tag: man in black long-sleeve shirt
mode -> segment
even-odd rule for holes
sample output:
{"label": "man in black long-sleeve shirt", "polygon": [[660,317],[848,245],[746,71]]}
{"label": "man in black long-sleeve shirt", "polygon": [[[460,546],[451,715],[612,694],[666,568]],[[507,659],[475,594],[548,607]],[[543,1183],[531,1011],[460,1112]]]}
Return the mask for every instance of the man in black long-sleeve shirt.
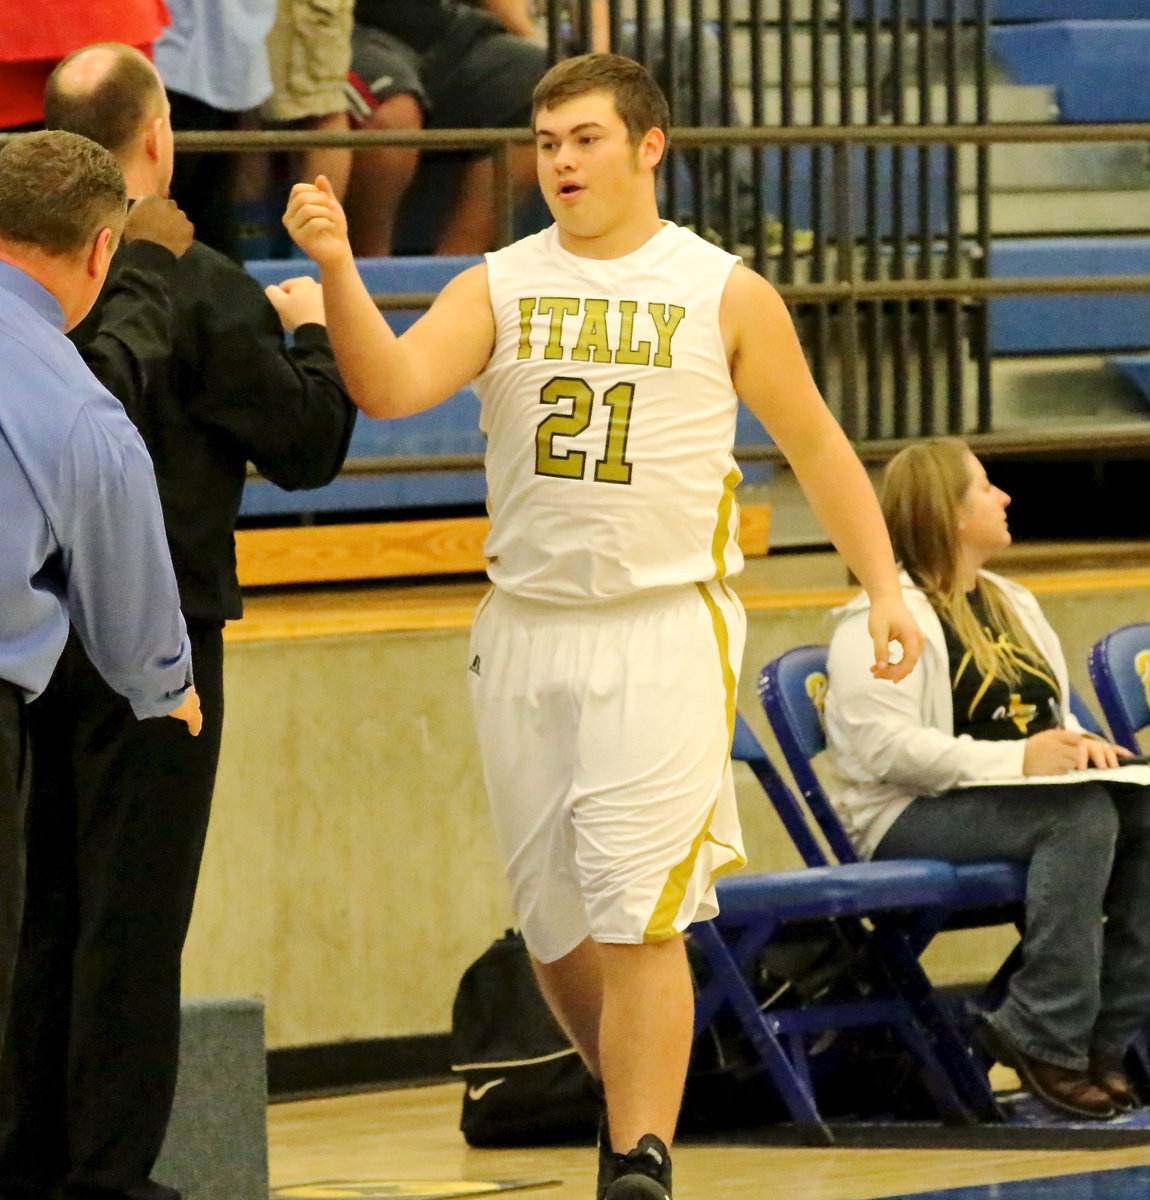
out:
{"label": "man in black long-sleeve shirt", "polygon": [[[203,734],[178,746],[160,721],[136,722],[94,673],[77,644],[70,643],[50,687],[31,714],[39,761],[52,764],[35,779],[30,809],[28,898],[8,1044],[0,1069],[0,1196],[160,1200],[174,1193],[148,1178],[166,1132],[178,1060],[180,957],[190,916],[216,770],[223,714],[222,626],[241,615],[233,536],[248,461],[281,487],[315,487],[330,481],[342,464],[355,418],[326,340],[319,285],[275,293],[275,308],[258,285],[225,256],[194,242],[179,259],[160,245],[141,240],[126,245],[112,265],[113,279],[137,282],[141,305],[155,310],[122,320],[98,306],[74,335],[138,426],[153,458],[204,714]],[[131,198],[166,193],[173,159],[166,97],[151,63],[127,47],[92,47],[61,63],[46,95],[49,122],[99,140],[121,160]],[[162,319],[165,287],[171,313],[170,346]],[[290,349],[284,342],[281,321],[296,334]]]}

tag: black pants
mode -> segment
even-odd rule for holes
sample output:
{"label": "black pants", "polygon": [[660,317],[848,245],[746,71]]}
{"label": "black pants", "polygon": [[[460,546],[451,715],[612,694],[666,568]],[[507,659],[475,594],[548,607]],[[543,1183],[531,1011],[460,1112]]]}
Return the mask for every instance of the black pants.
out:
{"label": "black pants", "polygon": [[[182,151],[175,156],[171,195],[194,225],[196,238],[239,262],[238,231],[234,211],[238,156],[228,152]],[[240,128],[240,113],[217,109],[195,98],[176,92],[169,92],[173,129],[229,132]]]}
{"label": "black pants", "polygon": [[175,1194],[148,1179],[166,1132],[178,1065],[181,952],[192,909],[216,770],[223,713],[221,627],[189,624],[196,682],[205,722],[198,739],[172,717],[136,720],[126,702],[107,687],[72,636],[47,692],[29,707],[33,776],[27,824],[27,896],[5,1052],[0,1062],[0,1197],[114,1197],[155,1200]]}
{"label": "black pants", "polygon": [[22,692],[9,682],[0,680],[0,1047],[10,1005],[13,973],[17,956],[24,898],[25,854],[24,822],[29,780],[29,759],[25,705]]}

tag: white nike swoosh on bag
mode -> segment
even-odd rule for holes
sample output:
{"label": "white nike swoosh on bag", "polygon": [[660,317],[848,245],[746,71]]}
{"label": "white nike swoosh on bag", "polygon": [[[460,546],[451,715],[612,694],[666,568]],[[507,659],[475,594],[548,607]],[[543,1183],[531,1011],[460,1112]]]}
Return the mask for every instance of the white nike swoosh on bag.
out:
{"label": "white nike swoosh on bag", "polygon": [[469,1099],[473,1101],[478,1101],[491,1090],[495,1087],[506,1082],[505,1076],[497,1079],[491,1080],[481,1085],[473,1085],[469,1086],[467,1093]]}

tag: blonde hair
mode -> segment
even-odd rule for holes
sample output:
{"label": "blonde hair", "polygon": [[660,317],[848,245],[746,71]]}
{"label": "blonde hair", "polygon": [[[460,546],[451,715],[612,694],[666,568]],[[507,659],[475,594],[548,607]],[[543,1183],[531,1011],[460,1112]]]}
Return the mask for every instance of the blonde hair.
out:
{"label": "blonde hair", "polygon": [[[969,447],[959,438],[937,438],[908,446],[893,457],[884,470],[879,494],[896,559],[920,586],[941,618],[948,622],[971,653],[978,670],[1015,684],[1021,678],[1015,650],[998,638],[990,636],[974,612],[958,577],[960,512],[972,481],[967,462]],[[1045,661],[1002,589],[983,577],[978,583],[991,627],[1007,635],[1010,641],[1040,662]]]}

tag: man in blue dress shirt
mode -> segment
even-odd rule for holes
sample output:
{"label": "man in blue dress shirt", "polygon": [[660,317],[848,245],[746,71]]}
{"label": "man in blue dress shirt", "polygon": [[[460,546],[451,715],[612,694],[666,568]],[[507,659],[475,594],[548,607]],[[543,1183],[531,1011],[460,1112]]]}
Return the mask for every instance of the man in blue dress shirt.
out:
{"label": "man in blue dress shirt", "polygon": [[65,643],[70,620],[105,680],[129,700],[137,718],[176,716],[195,734],[200,726],[199,703],[191,680],[191,661],[150,458],[121,405],[93,377],[64,333],[83,318],[99,293],[125,220],[126,194],[122,172],[111,154],[76,134],[52,132],[23,135],[0,148],[0,514],[0,852],[0,1032],[7,1022],[13,964],[18,946],[24,877],[23,822],[30,768],[24,704],[45,689]]}

